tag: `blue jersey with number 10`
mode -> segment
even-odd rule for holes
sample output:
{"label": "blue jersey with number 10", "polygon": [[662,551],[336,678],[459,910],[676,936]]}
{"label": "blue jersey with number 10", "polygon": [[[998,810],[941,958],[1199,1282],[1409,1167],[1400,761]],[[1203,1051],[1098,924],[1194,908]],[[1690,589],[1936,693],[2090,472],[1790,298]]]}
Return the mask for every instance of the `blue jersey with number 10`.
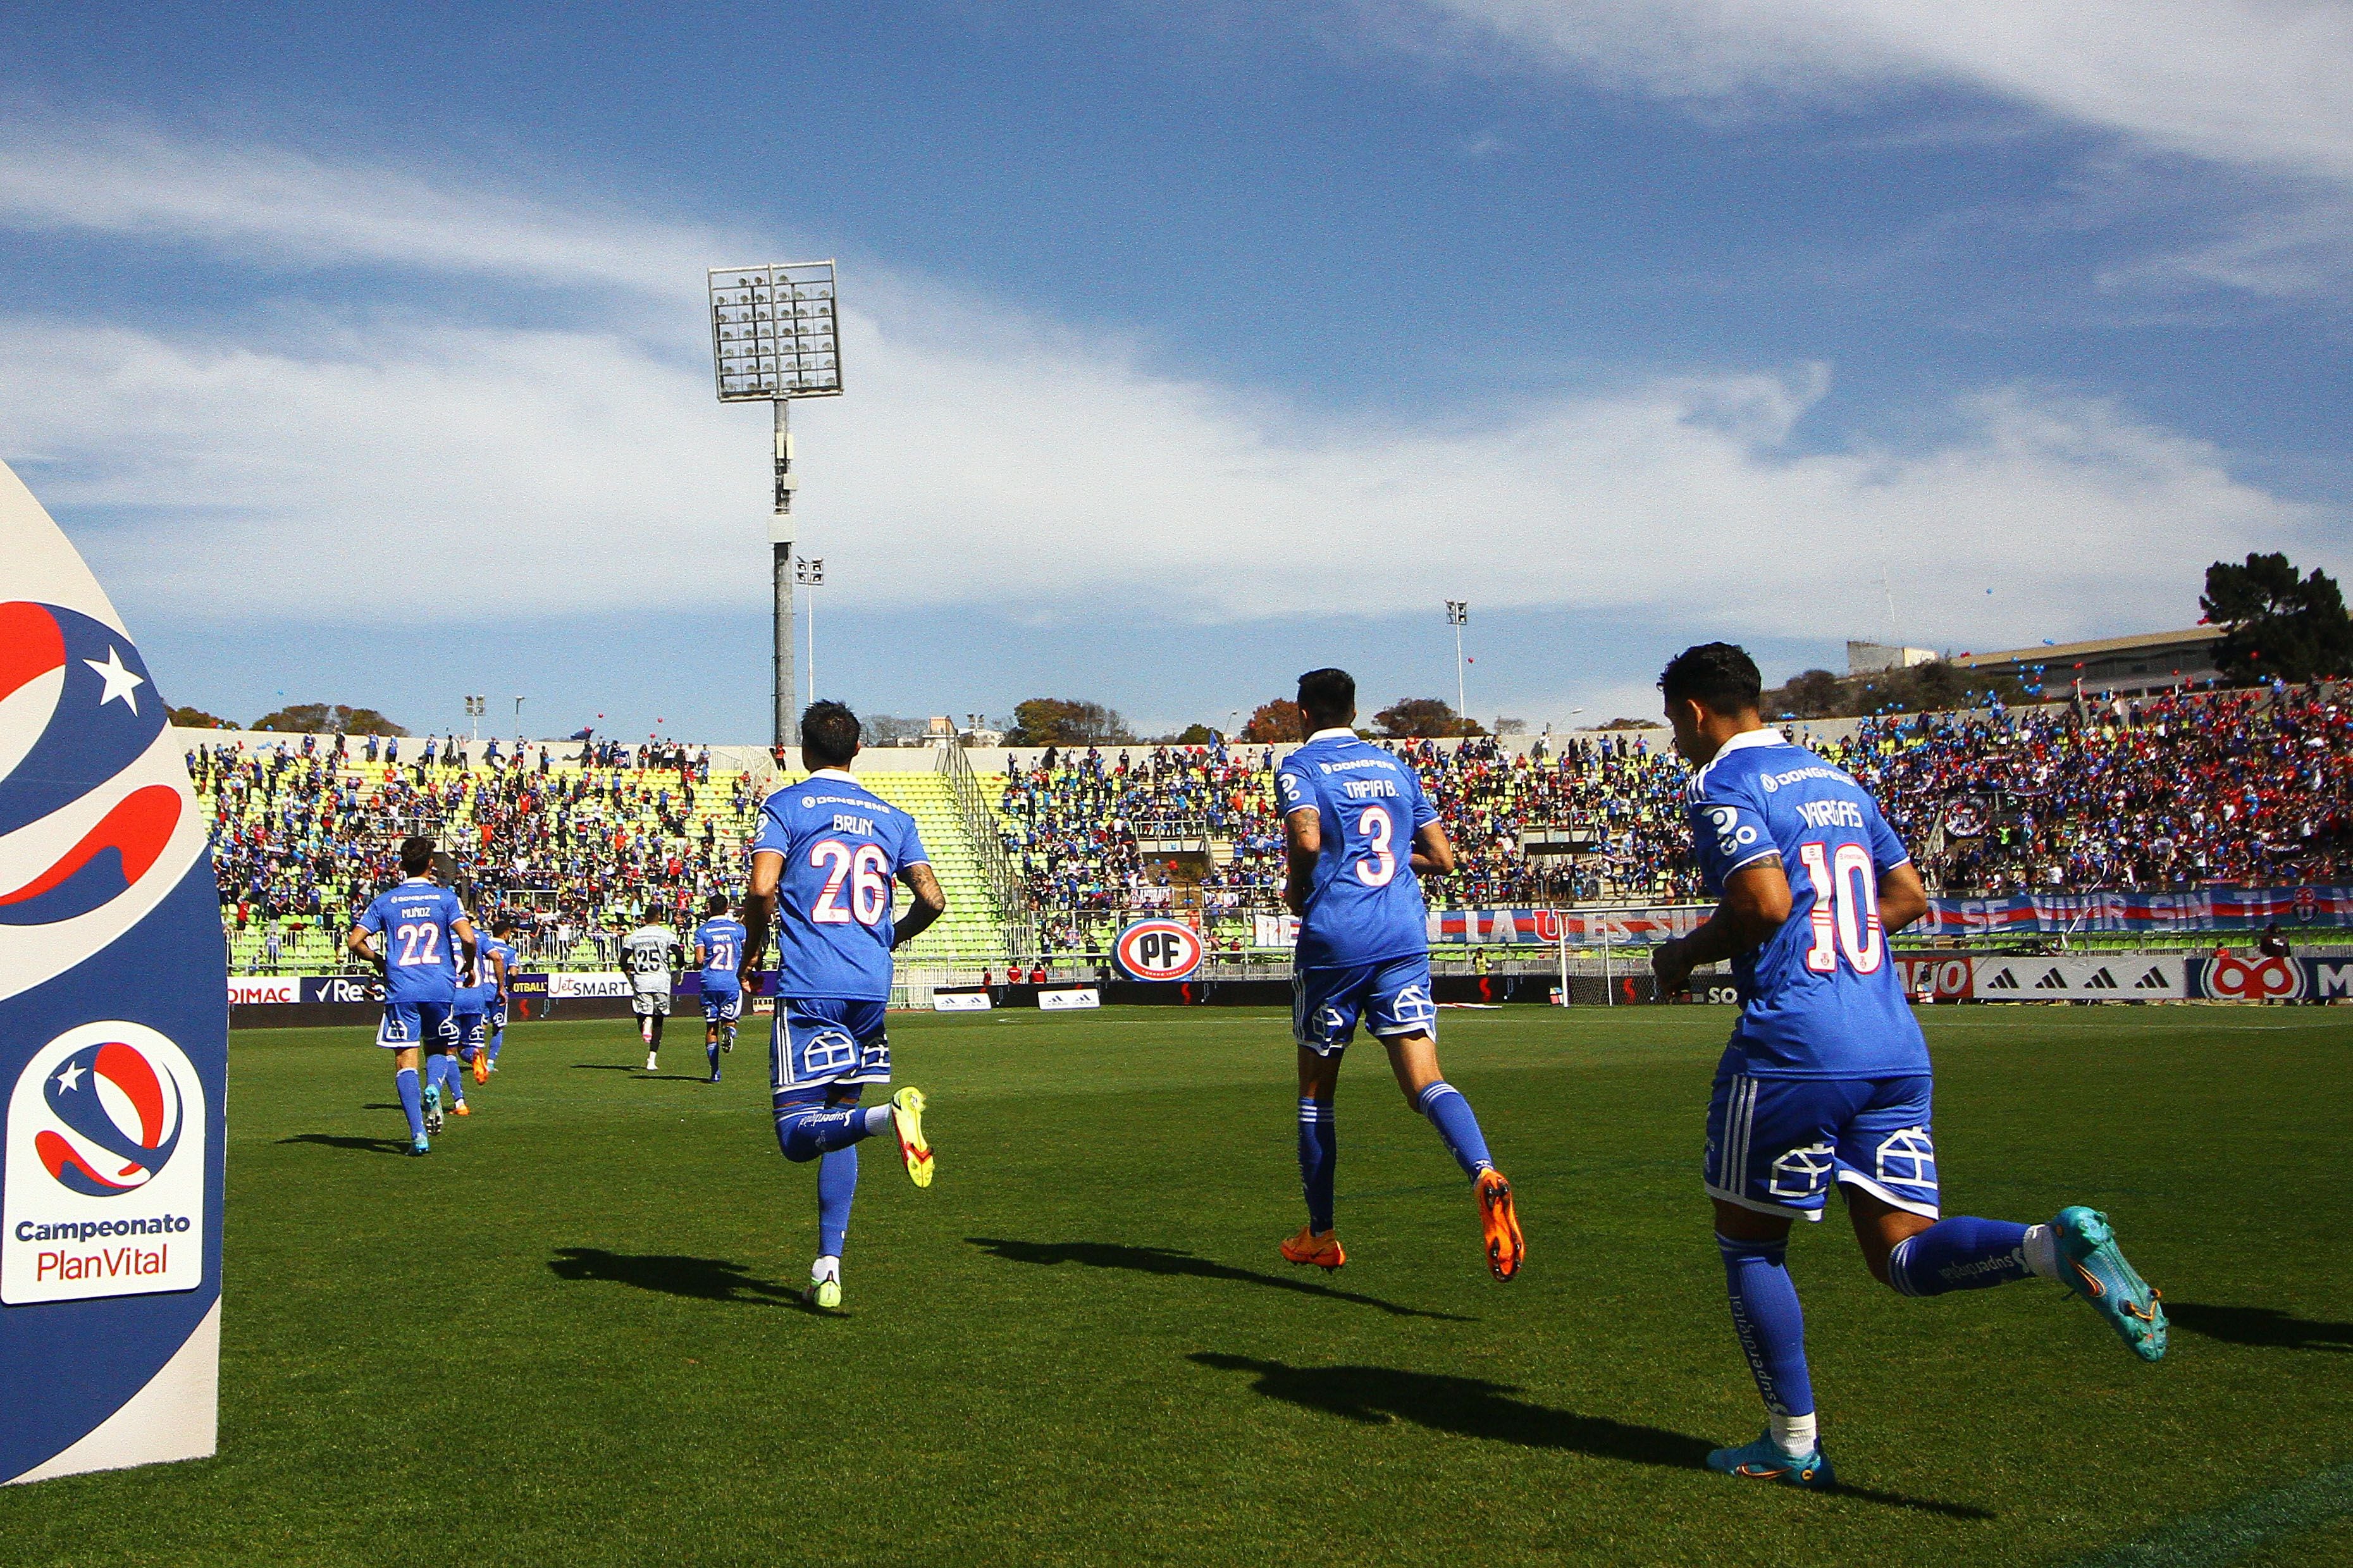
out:
{"label": "blue jersey with number 10", "polygon": [[1358,965],[1428,953],[1427,910],[1418,879],[1409,865],[1416,831],[1437,817],[1411,766],[1348,733],[1324,733],[1313,737],[1286,759],[1277,773],[1277,791],[1282,814],[1311,808],[1318,811],[1323,842],[1295,947],[1295,966],[1304,969]]}
{"label": "blue jersey with number 10", "polygon": [[894,879],[906,866],[929,861],[912,817],[862,788],[847,771],[828,769],[774,793],[765,803],[754,852],[776,852],[783,857],[776,917],[780,996],[888,1002],[891,982]]}
{"label": "blue jersey with number 10", "polygon": [[376,896],[358,921],[359,929],[380,936],[386,973],[386,1001],[392,1004],[451,1003],[455,995],[459,947],[451,927],[466,915],[455,892],[420,877],[407,880]]}
{"label": "blue jersey with number 10", "polygon": [[1791,893],[1791,914],[1771,939],[1732,962],[1741,1006],[1726,1060],[1732,1070],[1766,1078],[1891,1078],[1929,1073],[1926,1043],[1904,992],[1879,915],[1877,891],[1880,876],[1910,858],[1869,794],[1845,773],[1769,729],[1736,734],[1690,782],[1688,799],[1694,845],[1708,892],[1721,896],[1725,879],[1744,867],[1778,853]]}
{"label": "blue jersey with number 10", "polygon": [[702,989],[709,991],[740,989],[738,970],[747,936],[744,927],[733,918],[722,917],[708,920],[695,929],[691,940],[708,955],[701,973]]}

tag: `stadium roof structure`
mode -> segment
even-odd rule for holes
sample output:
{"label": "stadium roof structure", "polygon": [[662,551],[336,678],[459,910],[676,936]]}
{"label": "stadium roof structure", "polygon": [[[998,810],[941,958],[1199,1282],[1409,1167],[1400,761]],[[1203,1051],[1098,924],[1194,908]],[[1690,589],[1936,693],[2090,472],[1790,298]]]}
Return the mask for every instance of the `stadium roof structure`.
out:
{"label": "stadium roof structure", "polygon": [[1955,655],[1951,663],[1971,671],[2017,673],[2037,668],[2100,686],[2148,688],[2171,684],[2178,679],[2200,679],[2216,673],[2211,647],[2227,634],[2221,626],[2200,626],[2179,630],[2047,644],[2032,647]]}

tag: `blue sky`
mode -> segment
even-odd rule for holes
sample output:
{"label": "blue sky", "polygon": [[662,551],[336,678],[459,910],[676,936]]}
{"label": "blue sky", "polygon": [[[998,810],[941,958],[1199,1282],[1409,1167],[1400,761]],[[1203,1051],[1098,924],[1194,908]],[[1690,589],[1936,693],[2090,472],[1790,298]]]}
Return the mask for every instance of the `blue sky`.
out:
{"label": "blue sky", "polygon": [[2277,4],[2052,5],[1960,18],[1904,0],[1339,0],[1282,6],[932,5],[529,11],[5,8],[0,32],[0,448],[87,552],[174,700],[250,719],[280,697],[372,703],[416,728],[455,726],[463,693],[525,694],[529,727],[760,739],[766,711],[764,416],[711,400],[700,268],[765,256],[841,258],[848,396],[800,408],[803,538],[830,568],[818,611],[819,687],[871,711],[1000,712],[1034,693],[1097,697],[1153,729],[1249,709],[1313,663],[1347,663],[1371,698],[1451,692],[1446,596],[1472,602],[1471,708],[1546,721],[1649,710],[1648,676],[1686,641],[1736,637],[1778,678],[1890,631],[1951,650],[2187,625],[2205,562],[2262,547],[2344,571],[2353,458],[2345,421],[2353,203],[2353,23],[2340,7]]}

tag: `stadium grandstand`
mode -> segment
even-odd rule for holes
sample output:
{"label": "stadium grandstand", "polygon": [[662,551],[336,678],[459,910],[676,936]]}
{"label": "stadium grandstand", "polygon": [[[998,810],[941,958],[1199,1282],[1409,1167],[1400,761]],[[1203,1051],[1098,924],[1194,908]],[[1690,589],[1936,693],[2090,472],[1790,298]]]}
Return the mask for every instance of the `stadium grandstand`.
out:
{"label": "stadium grandstand", "polygon": [[[763,748],[411,742],[406,755],[338,737],[186,731],[192,774],[215,823],[222,911],[235,970],[252,974],[337,969],[352,913],[392,878],[393,850],[406,832],[431,832],[461,857],[478,915],[517,917],[528,963],[553,969],[610,969],[620,933],[653,903],[683,930],[708,892],[738,890],[760,801],[805,775]],[[2034,708],[1810,722],[1795,730],[1877,794],[1936,892],[1951,897],[2345,882],[2353,871],[2353,703],[2320,686],[2157,694]],[[1264,950],[1262,918],[1281,916],[1282,840],[1271,785],[1283,747],[1136,745],[997,752],[954,745],[869,750],[859,763],[868,786],[916,817],[951,909],[902,956],[910,967],[987,967],[1014,956],[1092,964],[1122,923],[1156,913],[1194,921],[1220,954]],[[1688,772],[1657,730],[1392,743],[1416,765],[1459,850],[1456,873],[1425,882],[1434,908],[1673,905],[1701,897],[1681,809]]]}

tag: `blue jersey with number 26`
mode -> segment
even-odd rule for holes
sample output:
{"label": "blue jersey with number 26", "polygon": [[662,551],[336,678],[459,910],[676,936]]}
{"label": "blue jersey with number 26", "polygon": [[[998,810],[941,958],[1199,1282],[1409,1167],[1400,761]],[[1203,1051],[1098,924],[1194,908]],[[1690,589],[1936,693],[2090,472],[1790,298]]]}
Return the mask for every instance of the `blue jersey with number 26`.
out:
{"label": "blue jersey with number 26", "polygon": [[1730,1069],[1763,1078],[1887,1078],[1929,1073],[1926,1043],[1903,990],[1878,913],[1877,886],[1882,874],[1910,858],[1871,796],[1845,773],[1768,729],[1736,734],[1692,780],[1688,791],[1691,826],[1707,891],[1721,897],[1725,879],[1743,867],[1778,853],[1791,893],[1791,915],[1772,938],[1732,963],[1742,1008],[1726,1057]]}
{"label": "blue jersey with number 26", "polygon": [[379,934],[386,969],[387,1003],[450,1003],[454,998],[459,953],[452,925],[466,915],[455,892],[422,878],[409,879],[376,896],[357,923],[361,930]]}
{"label": "blue jersey with number 26", "polygon": [[847,771],[827,769],[768,796],[753,849],[783,856],[776,922],[780,994],[791,998],[888,1001],[892,976],[891,947],[896,877],[906,865],[929,862],[912,816],[867,792]]}
{"label": "blue jersey with number 26", "polygon": [[1311,808],[1318,811],[1323,840],[1294,953],[1298,968],[1352,966],[1428,953],[1427,908],[1410,860],[1416,830],[1437,818],[1410,765],[1350,734],[1320,734],[1290,754],[1277,773],[1277,792],[1282,814]]}

